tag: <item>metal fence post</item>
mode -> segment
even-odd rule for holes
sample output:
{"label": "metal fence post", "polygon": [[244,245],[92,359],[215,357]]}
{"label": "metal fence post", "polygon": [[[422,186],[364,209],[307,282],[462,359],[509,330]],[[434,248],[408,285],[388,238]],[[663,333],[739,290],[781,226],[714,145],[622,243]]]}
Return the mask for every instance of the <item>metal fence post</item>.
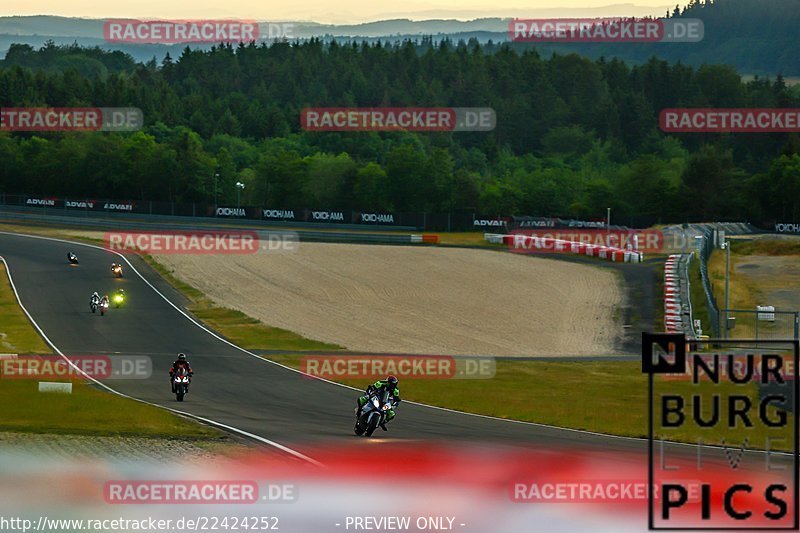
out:
{"label": "metal fence post", "polygon": [[795,340],[800,339],[800,313],[795,313],[794,316],[794,336]]}
{"label": "metal fence post", "polygon": [[[755,324],[755,340],[757,341],[759,338],[759,330],[758,332],[759,324],[759,314],[757,311],[756,315]],[[757,348],[757,343],[756,346]]]}
{"label": "metal fence post", "polygon": [[729,274],[730,266],[729,268],[730,258],[730,242],[726,240],[723,244],[725,248],[726,254],[726,261],[725,284],[725,305],[724,328],[724,339],[728,339],[729,319],[729,314],[728,310],[729,306]]}

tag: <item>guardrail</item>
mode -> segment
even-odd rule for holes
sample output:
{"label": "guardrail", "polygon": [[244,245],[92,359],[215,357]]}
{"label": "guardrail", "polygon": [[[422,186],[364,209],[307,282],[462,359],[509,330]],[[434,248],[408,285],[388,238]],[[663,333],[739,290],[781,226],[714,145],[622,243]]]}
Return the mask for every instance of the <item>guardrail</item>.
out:
{"label": "guardrail", "polygon": [[[228,220],[193,219],[179,224],[173,220],[166,222],[161,219],[131,218],[76,217],[67,215],[35,214],[0,208],[0,217],[4,222],[19,223],[40,223],[55,224],[61,227],[84,228],[101,230],[156,231],[194,231],[227,230],[238,228],[256,229],[257,233],[261,233],[273,231],[279,233],[287,231],[286,226],[270,230],[271,224],[255,224],[251,220],[249,224],[230,224]],[[370,233],[361,225],[360,232],[326,231],[305,230],[292,228],[292,233],[296,233],[301,242],[323,242],[406,245],[408,244],[423,245],[438,244],[439,236],[434,234]]]}
{"label": "guardrail", "polygon": [[0,205],[0,214],[7,213],[23,217],[31,215],[42,217],[63,217],[62,220],[85,220],[124,221],[151,224],[158,223],[160,227],[184,227],[188,225],[206,226],[211,225],[234,227],[280,227],[369,231],[394,232],[420,231],[417,226],[393,226],[358,224],[292,221],[215,217],[208,217],[185,215],[173,215],[104,211],[70,210],[59,208],[24,207]]}
{"label": "guardrail", "polygon": [[712,235],[713,231],[709,228],[703,228],[701,234],[703,238],[699,250],[700,269],[701,277],[709,315],[713,336],[718,338],[722,336],[722,330],[720,326],[720,312],[714,296],[708,272],[708,261],[714,246]]}

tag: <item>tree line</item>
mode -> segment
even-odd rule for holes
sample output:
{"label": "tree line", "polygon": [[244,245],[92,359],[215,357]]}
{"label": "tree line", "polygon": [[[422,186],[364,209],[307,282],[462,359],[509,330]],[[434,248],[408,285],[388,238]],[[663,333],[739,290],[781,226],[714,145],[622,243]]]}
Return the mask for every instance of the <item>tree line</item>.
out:
{"label": "tree line", "polygon": [[[534,50],[518,51],[507,45],[488,51],[476,42],[351,43],[344,45],[314,39],[303,43],[220,45],[208,50],[185,49],[179,58],[137,63],[114,52],[48,44],[37,51],[17,44],[0,68],[0,106],[138,107],[144,112],[146,127],[137,133],[0,133],[0,191],[145,200],[211,202],[216,195],[222,203],[236,198],[235,181],[245,182],[242,203],[288,208],[301,207],[391,211],[442,211],[471,210],[487,214],[520,214],[602,218],[607,206],[623,218],[668,222],[703,219],[800,220],[800,142],[794,134],[726,135],[694,134],[666,135],[658,129],[658,112],[666,107],[799,107],[800,93],[781,78],[743,80],[731,66],[707,65],[697,68],[653,58],[634,67],[615,59],[589,59],[573,54],[542,57]],[[303,132],[299,119],[300,110],[308,106],[343,107],[421,106],[492,107],[497,113],[497,128],[491,132],[447,133]]]}

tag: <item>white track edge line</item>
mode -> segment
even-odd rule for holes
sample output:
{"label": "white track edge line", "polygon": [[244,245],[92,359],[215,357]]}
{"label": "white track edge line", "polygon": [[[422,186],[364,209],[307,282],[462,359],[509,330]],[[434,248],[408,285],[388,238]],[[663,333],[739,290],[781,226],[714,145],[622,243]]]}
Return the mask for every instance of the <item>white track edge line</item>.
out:
{"label": "white track edge line", "polygon": [[61,351],[47,336],[24,306],[18,293],[11,274],[11,269],[4,257],[0,255],[0,261],[6,266],[6,273],[18,304],[34,327],[51,348],[74,369],[80,374],[95,384],[108,391],[121,397],[132,400],[151,406],[162,409],[216,426],[253,439],[264,444],[274,447],[286,453],[319,467],[324,467],[322,463],[297,451],[273,441],[237,428],[203,417],[154,403],[119,392],[94,378],[79,367],[67,357]]}

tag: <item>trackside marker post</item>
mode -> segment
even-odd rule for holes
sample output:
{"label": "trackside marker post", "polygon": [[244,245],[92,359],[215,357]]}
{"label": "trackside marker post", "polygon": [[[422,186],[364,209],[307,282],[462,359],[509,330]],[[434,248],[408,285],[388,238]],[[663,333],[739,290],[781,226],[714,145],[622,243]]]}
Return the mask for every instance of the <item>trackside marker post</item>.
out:
{"label": "trackside marker post", "polygon": [[53,393],[72,394],[72,383],[39,382],[38,387],[38,391],[41,393]]}

